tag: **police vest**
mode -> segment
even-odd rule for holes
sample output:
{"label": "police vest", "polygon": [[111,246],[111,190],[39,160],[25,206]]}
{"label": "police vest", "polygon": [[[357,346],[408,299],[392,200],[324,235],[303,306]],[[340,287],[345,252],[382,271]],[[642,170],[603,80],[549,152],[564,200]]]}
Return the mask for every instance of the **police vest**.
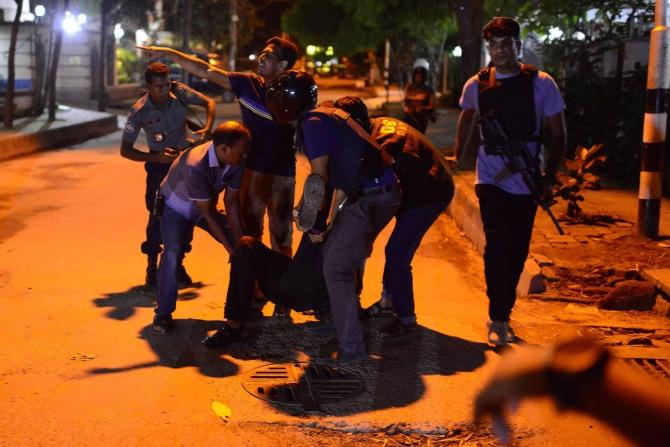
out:
{"label": "police vest", "polygon": [[[495,67],[487,67],[478,72],[478,101],[480,117],[494,109],[497,118],[510,140],[515,141],[539,141],[539,137],[536,133],[537,123],[533,84],[538,72],[537,68],[523,63],[519,75],[502,79],[495,79]],[[487,140],[486,130],[482,129],[483,139]],[[489,140],[493,139],[488,135]]]}
{"label": "police vest", "polygon": [[[341,188],[351,197],[355,197],[358,189],[362,180],[370,180],[381,175],[386,167],[380,152],[372,141],[369,135],[364,135],[359,132],[360,127],[346,111],[337,108],[322,105],[311,110],[304,116],[303,120],[306,120],[313,116],[324,115],[333,117],[342,124],[339,127],[340,132],[341,150],[351,152],[350,156],[358,162],[354,172],[350,172],[350,183],[348,187]],[[368,144],[362,144],[364,149],[361,152],[354,149],[358,144],[353,143],[362,140]],[[298,136],[302,141],[302,135]]]}

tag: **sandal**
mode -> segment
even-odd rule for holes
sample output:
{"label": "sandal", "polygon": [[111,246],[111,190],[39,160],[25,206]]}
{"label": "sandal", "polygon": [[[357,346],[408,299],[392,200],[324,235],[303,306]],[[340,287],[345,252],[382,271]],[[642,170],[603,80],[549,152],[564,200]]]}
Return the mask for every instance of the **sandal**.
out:
{"label": "sandal", "polygon": [[364,319],[369,319],[373,317],[389,317],[394,315],[393,308],[382,307],[381,300],[374,303],[370,306],[359,311],[359,318]]}

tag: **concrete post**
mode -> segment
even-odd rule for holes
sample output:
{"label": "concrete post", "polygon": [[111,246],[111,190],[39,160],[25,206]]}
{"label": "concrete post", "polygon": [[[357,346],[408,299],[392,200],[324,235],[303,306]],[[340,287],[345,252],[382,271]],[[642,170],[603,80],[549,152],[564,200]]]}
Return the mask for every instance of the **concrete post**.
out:
{"label": "concrete post", "polygon": [[651,33],[649,62],[643,136],[643,147],[641,157],[641,163],[638,216],[638,234],[654,239],[658,237],[662,188],[662,178],[667,131],[667,113],[670,84],[670,33],[668,29],[670,9],[670,0],[657,0],[655,7],[655,27]]}

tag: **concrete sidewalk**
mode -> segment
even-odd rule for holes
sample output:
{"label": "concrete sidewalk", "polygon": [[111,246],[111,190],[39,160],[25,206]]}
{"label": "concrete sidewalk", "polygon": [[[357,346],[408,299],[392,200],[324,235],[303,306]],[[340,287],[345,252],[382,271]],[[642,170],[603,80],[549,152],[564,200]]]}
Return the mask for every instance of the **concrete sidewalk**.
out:
{"label": "concrete sidewalk", "polygon": [[36,117],[26,117],[15,120],[14,129],[0,131],[0,161],[35,152],[42,150],[62,147],[83,142],[90,139],[102,136],[117,130],[117,116],[114,114],[69,107],[63,107],[56,111],[56,121],[48,122],[46,113]]}

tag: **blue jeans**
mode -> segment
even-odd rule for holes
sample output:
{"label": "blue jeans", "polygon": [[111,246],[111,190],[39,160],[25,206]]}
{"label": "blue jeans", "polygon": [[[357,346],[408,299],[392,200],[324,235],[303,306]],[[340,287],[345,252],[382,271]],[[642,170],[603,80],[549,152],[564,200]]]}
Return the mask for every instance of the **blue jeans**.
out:
{"label": "blue jeans", "polygon": [[[155,310],[156,315],[165,316],[170,315],[175,310],[178,292],[178,283],[176,275],[177,266],[184,255],[184,251],[189,244],[194,226],[198,226],[206,231],[210,232],[206,221],[202,216],[195,221],[186,218],[166,205],[160,220],[160,226],[164,247],[159,266],[158,277],[158,291],[157,306]],[[235,242],[227,222],[226,215],[221,212],[216,216],[224,228],[229,241],[234,246]]]}
{"label": "blue jeans", "polygon": [[386,257],[383,278],[383,284],[386,294],[390,295],[396,315],[406,324],[415,323],[415,318],[412,269],[411,263],[415,253],[424,235],[435,221],[448,205],[449,201],[424,206],[401,209],[396,216],[396,222],[394,228],[385,248]]}
{"label": "blue jeans", "polygon": [[[167,174],[170,167],[169,163],[161,163],[147,162],[144,167],[146,172],[145,207],[149,212],[148,221],[146,227],[146,239],[141,245],[141,252],[147,255],[156,256],[162,251],[161,246],[162,242],[160,224],[160,217],[152,215],[152,211],[157,190],[159,189],[160,184]],[[189,252],[191,248],[192,232],[192,228],[189,235],[184,253]]]}
{"label": "blue jeans", "polygon": [[346,204],[337,215],[325,242],[323,256],[323,270],[341,354],[358,354],[366,352],[362,329],[359,319],[359,303],[356,280],[356,273],[364,264],[366,258],[370,256],[373,244],[378,234],[391,220],[400,206],[401,194],[399,190],[361,196],[355,203]]}

